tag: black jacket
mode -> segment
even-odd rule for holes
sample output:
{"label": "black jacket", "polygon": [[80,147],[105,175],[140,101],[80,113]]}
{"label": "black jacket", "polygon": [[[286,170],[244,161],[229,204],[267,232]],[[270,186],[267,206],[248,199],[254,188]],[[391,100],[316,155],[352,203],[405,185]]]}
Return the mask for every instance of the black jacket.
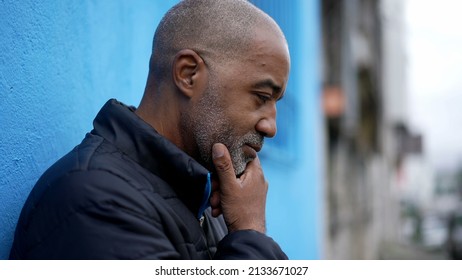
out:
{"label": "black jacket", "polygon": [[210,193],[210,174],[206,169],[158,133],[134,113],[134,108],[127,107],[115,100],[109,100],[94,120],[94,129],[88,133],[82,142],[45,172],[34,187],[22,211],[16,230],[14,243],[10,255],[11,259],[219,259],[282,259],[287,257],[272,239],[255,231],[239,231],[229,234],[222,218],[211,218],[208,202]]}

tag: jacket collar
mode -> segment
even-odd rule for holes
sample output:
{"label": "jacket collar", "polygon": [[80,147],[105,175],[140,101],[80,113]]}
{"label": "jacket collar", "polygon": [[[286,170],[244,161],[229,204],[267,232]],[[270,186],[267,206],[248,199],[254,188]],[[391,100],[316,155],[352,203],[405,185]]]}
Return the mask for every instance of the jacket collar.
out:
{"label": "jacket collar", "polygon": [[205,209],[207,208],[211,190],[210,175],[208,170],[171,142],[162,136],[151,126],[134,113],[135,107],[129,107],[114,99],[111,99],[105,104],[96,117],[94,121],[94,129],[92,133],[101,136],[110,142],[140,165],[165,181],[173,188],[179,198],[197,217],[201,217]]}

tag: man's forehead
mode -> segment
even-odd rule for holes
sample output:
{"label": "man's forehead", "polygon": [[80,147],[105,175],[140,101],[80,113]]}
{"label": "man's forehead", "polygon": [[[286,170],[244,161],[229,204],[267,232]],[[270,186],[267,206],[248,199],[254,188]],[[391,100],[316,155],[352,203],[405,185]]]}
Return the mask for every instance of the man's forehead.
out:
{"label": "man's forehead", "polygon": [[288,45],[286,40],[283,34],[279,29],[271,28],[269,30],[265,28],[263,29],[257,29],[254,36],[251,40],[250,44],[249,53],[255,55],[272,55],[277,54],[282,56],[290,64],[290,58]]}

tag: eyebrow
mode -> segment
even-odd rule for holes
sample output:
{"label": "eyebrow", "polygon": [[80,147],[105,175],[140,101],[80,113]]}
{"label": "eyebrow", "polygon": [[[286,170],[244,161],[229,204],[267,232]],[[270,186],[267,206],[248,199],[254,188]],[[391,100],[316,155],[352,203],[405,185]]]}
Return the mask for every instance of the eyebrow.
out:
{"label": "eyebrow", "polygon": [[269,79],[264,79],[266,80],[263,80],[254,84],[253,87],[254,88],[258,89],[265,88],[271,88],[273,93],[273,95],[282,95],[277,99],[278,101],[282,99],[284,95],[282,92],[282,87],[276,84],[273,80]]}

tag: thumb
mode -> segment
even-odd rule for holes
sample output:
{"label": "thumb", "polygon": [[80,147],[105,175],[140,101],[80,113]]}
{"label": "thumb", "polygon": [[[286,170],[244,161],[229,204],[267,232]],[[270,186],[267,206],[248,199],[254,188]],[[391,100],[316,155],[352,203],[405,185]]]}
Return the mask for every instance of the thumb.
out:
{"label": "thumb", "polygon": [[212,152],[213,162],[221,185],[226,185],[235,182],[236,178],[235,172],[232,164],[230,155],[228,150],[225,145],[219,143],[215,143],[212,148]]}

